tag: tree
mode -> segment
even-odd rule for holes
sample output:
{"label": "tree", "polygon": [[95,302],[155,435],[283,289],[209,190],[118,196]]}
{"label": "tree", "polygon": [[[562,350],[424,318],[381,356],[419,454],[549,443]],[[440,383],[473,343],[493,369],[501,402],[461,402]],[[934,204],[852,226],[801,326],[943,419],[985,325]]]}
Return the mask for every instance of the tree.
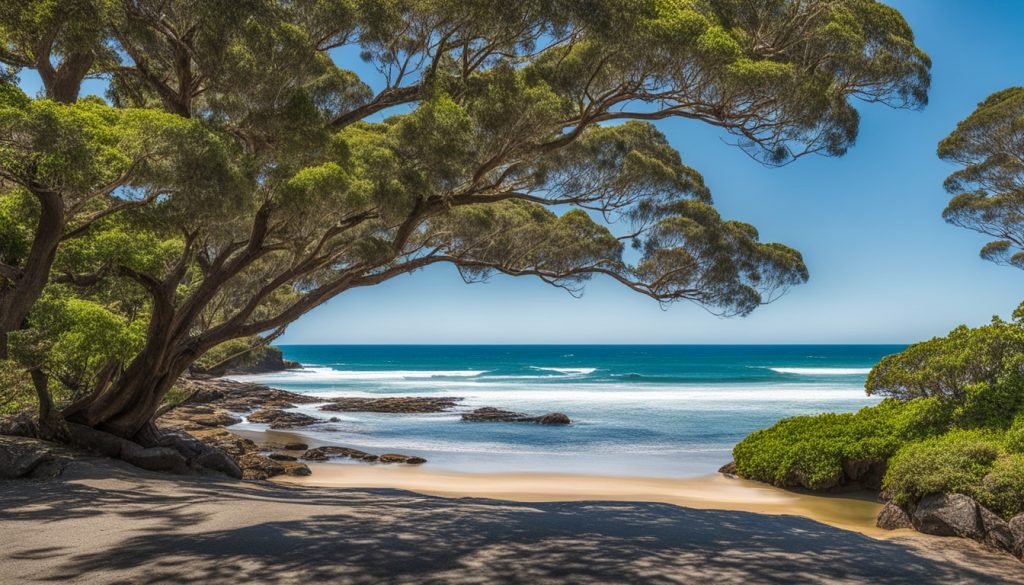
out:
{"label": "tree", "polygon": [[1024,269],[1024,87],[1013,87],[995,93],[979,104],[974,112],[958,124],[956,129],[939,143],[938,154],[941,159],[952,162],[962,167],[945,180],[945,189],[954,196],[943,213],[944,219],[951,224],[970,229],[995,238],[981,249],[982,258],[998,263]]}
{"label": "tree", "polygon": [[[855,140],[858,121],[853,99],[914,108],[925,103],[930,65],[898,11],[873,1],[847,0],[688,3],[663,1],[527,2],[342,1],[156,2],[124,2],[111,18],[112,40],[132,61],[114,69],[110,98],[117,106],[154,107],[197,121],[229,143],[231,177],[214,190],[187,190],[120,214],[164,244],[169,260],[149,267],[118,266],[108,277],[132,282],[149,296],[145,339],[136,355],[62,412],[67,419],[147,444],[158,442],[152,415],[181,372],[212,347],[257,335],[272,335],[335,295],[439,263],[454,264],[469,281],[496,273],[533,276],[575,292],[592,275],[603,275],[661,302],[691,300],[723,314],[744,315],[808,277],[799,253],[780,244],[761,243],[753,226],[720,218],[700,175],[686,165],[650,121],[677,116],[713,124],[736,136],[738,145],[763,163],[780,164],[808,154],[842,155]],[[378,92],[330,59],[330,51],[352,45],[383,74],[387,84]],[[621,221],[626,233],[615,234],[599,219]]]}

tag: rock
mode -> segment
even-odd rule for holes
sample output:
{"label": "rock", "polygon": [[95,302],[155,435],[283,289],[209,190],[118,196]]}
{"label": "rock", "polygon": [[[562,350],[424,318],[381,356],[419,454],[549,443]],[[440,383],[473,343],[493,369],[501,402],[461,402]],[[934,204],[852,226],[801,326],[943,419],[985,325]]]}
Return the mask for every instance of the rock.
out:
{"label": "rock", "polygon": [[543,415],[537,418],[536,422],[540,424],[571,424],[571,421],[568,416],[562,413],[553,412]]}
{"label": "rock", "polygon": [[872,460],[843,460],[842,465],[845,477],[843,483],[846,484],[857,484],[864,488],[876,490],[880,489],[887,467],[887,462],[884,460]]}
{"label": "rock", "polygon": [[250,422],[261,423],[268,423],[271,429],[288,429],[304,427],[317,423],[319,419],[300,413],[266,408],[257,411],[251,414],[247,417]]}
{"label": "rock", "polygon": [[302,458],[311,461],[323,461],[335,457],[345,457],[370,462],[378,460],[378,456],[355,449],[331,446],[326,446],[308,450],[303,454]]}
{"label": "rock", "polygon": [[63,451],[58,445],[32,438],[0,435],[0,479],[13,479],[25,477],[53,476],[59,473],[67,459],[59,453]]}
{"label": "rock", "polygon": [[1024,514],[1020,514],[1010,519],[1008,523],[1008,527],[1010,530],[1014,541],[1013,554],[1024,561]]}
{"label": "rock", "polygon": [[273,460],[281,462],[286,461],[292,462],[297,461],[297,457],[281,453],[272,453],[266,456]]}
{"label": "rock", "polygon": [[184,456],[175,449],[170,447],[154,447],[144,448],[139,445],[130,442],[121,449],[120,458],[128,463],[140,468],[152,471],[163,471],[180,474],[188,474],[190,467]]}
{"label": "rock", "polygon": [[217,366],[216,368],[206,369],[196,367],[192,368],[200,374],[217,376],[231,374],[252,374],[265,373],[302,368],[301,364],[284,359],[282,351],[274,346],[259,347]]}
{"label": "rock", "polygon": [[906,529],[912,529],[913,525],[911,518],[904,509],[891,502],[885,505],[879,514],[876,520],[876,526],[885,530]]}
{"label": "rock", "polygon": [[283,462],[281,463],[284,468],[284,475],[295,476],[308,476],[313,474],[306,464],[295,462]]}
{"label": "rock", "polygon": [[731,477],[738,477],[738,469],[734,461],[730,461],[730,462],[726,464],[719,468],[718,472]]}
{"label": "rock", "polygon": [[996,549],[1012,552],[1016,549],[1014,532],[1009,524],[968,496],[961,494],[932,494],[922,498],[915,508],[911,516],[914,527],[921,532],[941,536],[957,536],[976,540]]}
{"label": "rock", "polygon": [[309,447],[306,443],[297,442],[295,443],[289,443],[284,445],[283,447],[285,450],[296,451],[304,451],[309,449]]}
{"label": "rock", "polygon": [[490,407],[482,407],[467,413],[462,413],[462,420],[473,422],[531,422],[541,424],[569,424],[571,421],[567,416],[561,413],[551,413],[540,416],[530,416],[522,413]]}
{"label": "rock", "polygon": [[240,457],[238,461],[243,472],[243,478],[247,479],[264,480],[274,476],[284,474],[285,468],[282,464],[272,460],[257,453],[248,453]]}
{"label": "rock", "polygon": [[379,456],[379,461],[382,463],[392,463],[415,464],[421,464],[426,462],[425,458],[396,454],[383,454]]}
{"label": "rock", "polygon": [[222,428],[217,429],[210,429],[189,433],[197,439],[215,447],[236,458],[236,459],[247,453],[257,451],[257,445],[252,441],[238,436]]}
{"label": "rock", "polygon": [[392,413],[426,413],[443,412],[455,406],[463,398],[449,397],[403,397],[369,398],[348,397],[333,399],[330,403],[320,407],[322,411],[341,412],[369,412]]}
{"label": "rock", "polygon": [[199,415],[191,417],[191,421],[197,425],[205,427],[222,427],[231,426],[242,422],[242,419],[231,415],[225,412],[216,412],[211,414]]}

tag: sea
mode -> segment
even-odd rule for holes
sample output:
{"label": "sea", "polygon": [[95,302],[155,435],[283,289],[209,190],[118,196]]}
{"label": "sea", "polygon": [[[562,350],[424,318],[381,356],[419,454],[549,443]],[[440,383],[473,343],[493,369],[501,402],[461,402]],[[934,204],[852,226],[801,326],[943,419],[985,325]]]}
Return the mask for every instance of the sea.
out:
{"label": "sea", "polygon": [[[711,474],[731,459],[731,448],[748,434],[786,417],[827,412],[852,412],[879,401],[864,392],[865,377],[881,357],[903,350],[901,345],[367,345],[283,345],[285,358],[301,363],[303,369],[234,378],[319,397],[453,396],[464,399],[453,411],[427,414],[331,413],[319,411],[316,405],[302,405],[297,410],[326,420],[295,432],[315,442],[356,448],[373,453],[398,453],[423,456],[434,469],[481,473],[533,472],[685,478]],[[571,425],[464,422],[460,413],[487,405],[533,415],[559,411],[571,417]],[[264,430],[262,425],[243,421],[239,429]]]}

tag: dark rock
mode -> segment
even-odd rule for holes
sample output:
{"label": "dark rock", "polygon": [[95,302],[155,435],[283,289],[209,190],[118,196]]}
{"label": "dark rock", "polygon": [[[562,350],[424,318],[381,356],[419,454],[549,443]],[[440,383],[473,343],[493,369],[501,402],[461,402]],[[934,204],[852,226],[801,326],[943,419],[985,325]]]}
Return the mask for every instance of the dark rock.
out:
{"label": "dark rock", "polygon": [[913,529],[913,524],[909,515],[904,509],[891,502],[885,505],[879,514],[876,520],[876,526],[880,528],[888,530],[903,529]]}
{"label": "dark rock", "polygon": [[529,422],[541,424],[569,424],[571,421],[567,416],[561,413],[551,413],[540,416],[530,416],[526,414],[490,407],[482,407],[467,413],[462,413],[462,420],[473,422]]}
{"label": "dark rock", "polygon": [[1010,519],[1008,523],[1008,528],[1010,529],[1014,544],[1013,550],[1013,554],[1024,561],[1024,514],[1020,514]]}
{"label": "dark rock", "polygon": [[549,413],[541,416],[536,419],[536,422],[540,424],[569,424],[572,422],[566,414],[554,412],[556,413]]}
{"label": "dark rock", "polygon": [[62,450],[55,444],[31,438],[0,435],[0,479],[13,479],[32,476],[53,475],[55,462],[57,475],[63,465],[59,460],[67,460],[57,453]]}
{"label": "dark rock", "polygon": [[247,453],[238,459],[243,472],[243,478],[247,479],[264,480],[274,476],[284,474],[285,468],[282,464],[272,460],[257,453]]}
{"label": "dark rock", "polygon": [[884,460],[872,460],[843,460],[842,465],[845,477],[843,483],[846,484],[857,484],[866,489],[880,489],[887,467],[887,462]]}
{"label": "dark rock", "polygon": [[455,406],[463,398],[449,397],[403,397],[369,398],[347,397],[333,399],[330,403],[320,407],[322,411],[341,412],[369,412],[392,413],[426,413],[443,412]]}
{"label": "dark rock", "polygon": [[242,422],[241,418],[236,417],[224,412],[215,412],[215,413],[199,415],[191,417],[191,421],[199,426],[208,427],[222,427],[231,426]]}
{"label": "dark rock", "polygon": [[961,494],[932,494],[922,498],[915,508],[911,516],[914,527],[921,532],[941,536],[956,536],[976,540],[992,548],[1012,552],[1016,549],[1014,532],[1009,524],[968,496]]}
{"label": "dark rock", "polygon": [[293,451],[304,451],[309,449],[308,445],[304,443],[288,443],[283,446],[283,449]]}
{"label": "dark rock", "polygon": [[232,374],[252,374],[265,373],[302,368],[301,364],[284,359],[282,351],[274,346],[263,346],[236,357],[211,369],[204,369],[193,366],[194,371],[198,374],[217,376]]}
{"label": "dark rock", "polygon": [[984,533],[978,508],[978,503],[968,496],[961,494],[931,494],[921,499],[916,506],[911,517],[914,526],[918,531],[939,536],[957,536],[981,540]]}
{"label": "dark rock", "polygon": [[272,453],[267,455],[267,457],[273,460],[280,461],[297,461],[297,457],[281,453]]}
{"label": "dark rock", "polygon": [[328,446],[307,450],[301,458],[312,461],[323,461],[335,457],[345,457],[370,462],[378,460],[378,456],[360,450],[342,447]]}
{"label": "dark rock", "polygon": [[718,472],[731,477],[737,477],[738,473],[738,469],[734,461],[730,461],[730,462],[726,464],[719,468]]}
{"label": "dark rock", "polygon": [[311,470],[304,464],[296,462],[282,462],[282,466],[284,467],[284,475],[295,476],[307,476],[312,475]]}
{"label": "dark rock", "polygon": [[398,454],[383,454],[379,456],[379,461],[382,463],[392,463],[415,464],[421,464],[427,461],[423,458],[414,456],[410,456]]}
{"label": "dark rock", "polygon": [[317,423],[319,419],[301,413],[265,408],[251,414],[247,417],[250,422],[261,423],[268,423],[271,429],[288,429],[304,427]]}

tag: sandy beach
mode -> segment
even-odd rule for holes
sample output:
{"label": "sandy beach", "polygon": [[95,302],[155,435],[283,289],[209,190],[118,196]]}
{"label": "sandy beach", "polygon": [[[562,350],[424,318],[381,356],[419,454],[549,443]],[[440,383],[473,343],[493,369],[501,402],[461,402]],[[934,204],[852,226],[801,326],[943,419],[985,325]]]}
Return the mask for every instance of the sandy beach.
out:
{"label": "sandy beach", "polygon": [[79,459],[70,464],[59,479],[0,481],[0,582],[14,584],[51,582],[156,584],[161,583],[366,583],[724,583],[1015,583],[1024,578],[1020,562],[1007,555],[990,552],[970,541],[919,536],[880,540],[796,516],[692,508],[657,502],[603,501],[526,502],[479,498],[444,498],[399,490],[313,487],[148,473],[107,459]]}
{"label": "sandy beach", "polygon": [[[875,519],[882,506],[871,492],[854,492],[830,495],[803,493],[775,488],[764,484],[717,474],[699,478],[679,479],[609,476],[522,473],[516,474],[474,474],[433,469],[428,466],[394,466],[359,464],[310,463],[313,475],[305,477],[280,476],[273,481],[289,484],[339,488],[392,488],[451,498],[473,497],[524,502],[599,501],[646,502],[672,504],[696,509],[737,511],[776,515],[797,515],[837,527],[876,537],[892,536],[894,532],[875,528]],[[908,535],[914,531],[897,531]]]}

